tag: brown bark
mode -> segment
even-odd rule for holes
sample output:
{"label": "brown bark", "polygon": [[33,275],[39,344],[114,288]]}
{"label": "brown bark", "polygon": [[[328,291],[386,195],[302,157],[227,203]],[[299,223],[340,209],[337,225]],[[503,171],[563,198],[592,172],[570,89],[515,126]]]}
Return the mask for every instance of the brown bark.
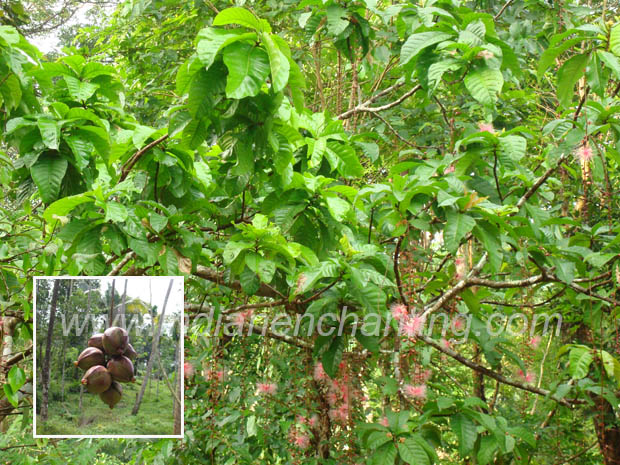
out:
{"label": "brown bark", "polygon": [[157,330],[154,334],[153,341],[142,384],[141,389],[137,397],[132,411],[132,415],[137,415],[146,389],[146,385],[150,376],[154,359],[158,350],[160,336],[168,300],[174,280],[170,280],[169,287],[168,287],[159,321]]}
{"label": "brown bark", "polygon": [[49,384],[50,367],[51,349],[51,345],[56,312],[60,281],[57,278],[54,283],[50,309],[45,355],[43,362],[42,373],[42,395],[41,418],[42,421],[46,421],[48,417],[48,406]]}
{"label": "brown bark", "polygon": [[594,417],[594,425],[598,440],[599,445],[604,461],[604,465],[620,465],[620,426],[618,423],[619,420],[616,416],[612,405],[605,399],[599,396],[594,396],[594,401],[599,414]]}

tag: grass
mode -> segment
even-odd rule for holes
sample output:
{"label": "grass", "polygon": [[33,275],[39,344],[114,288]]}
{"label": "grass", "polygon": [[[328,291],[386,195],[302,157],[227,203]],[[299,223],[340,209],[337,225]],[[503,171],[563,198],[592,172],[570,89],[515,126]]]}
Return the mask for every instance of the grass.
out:
{"label": "grass", "polygon": [[[50,393],[50,398],[48,410],[48,420],[44,423],[37,414],[37,434],[50,435],[168,435],[173,434],[173,398],[164,381],[159,381],[159,399],[156,395],[155,381],[149,390],[147,386],[138,414],[134,416],[131,412],[141,385],[142,379],[138,379],[135,383],[123,383],[123,396],[120,402],[112,409],[102,402],[98,395],[89,393],[85,390],[83,396],[83,409],[79,410],[79,392],[73,392],[65,393],[65,402],[61,401],[58,393]],[[39,389],[36,402],[40,405],[42,397]]]}

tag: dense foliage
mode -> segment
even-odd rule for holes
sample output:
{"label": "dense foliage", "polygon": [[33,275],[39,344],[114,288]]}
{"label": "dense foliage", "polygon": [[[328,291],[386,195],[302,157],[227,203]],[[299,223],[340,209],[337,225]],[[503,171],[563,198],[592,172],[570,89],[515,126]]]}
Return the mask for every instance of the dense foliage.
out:
{"label": "dense foliage", "polygon": [[[80,30],[58,60],[47,59],[17,32],[10,17],[0,17],[0,123],[3,127],[0,175],[3,191],[0,218],[0,305],[17,359],[4,357],[2,413],[24,412],[4,419],[0,450],[10,463],[77,463],[370,463],[497,463],[620,463],[618,289],[620,281],[619,165],[620,26],[607,2],[464,2],[454,0],[402,3],[366,1],[239,2],[132,0],[121,3],[110,19]],[[185,275],[186,340],[185,441],[86,441],[78,452],[73,441],[30,442],[29,396],[16,393],[30,378],[32,276],[59,275]],[[263,334],[246,335],[249,327],[287,314],[293,321],[346,310],[357,318],[375,321],[376,333],[284,334],[272,326]],[[428,323],[439,314],[452,323],[448,335]],[[546,316],[563,321],[559,332],[545,331]],[[324,325],[350,326],[349,320],[329,320]],[[214,317],[191,320],[200,312]],[[526,332],[515,330],[526,319]]]}

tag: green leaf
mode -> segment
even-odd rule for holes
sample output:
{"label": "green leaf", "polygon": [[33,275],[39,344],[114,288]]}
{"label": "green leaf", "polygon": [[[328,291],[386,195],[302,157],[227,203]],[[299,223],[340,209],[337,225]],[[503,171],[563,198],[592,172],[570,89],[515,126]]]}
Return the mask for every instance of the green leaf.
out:
{"label": "green leaf", "polygon": [[497,99],[497,95],[501,90],[504,82],[502,72],[496,69],[486,67],[469,73],[464,80],[465,86],[472,96],[481,104],[487,106],[493,106]]}
{"label": "green leaf", "polygon": [[73,77],[65,75],[63,77],[67,85],[68,92],[75,101],[82,102],[88,100],[95,92],[99,87],[98,85],[86,82],[83,82]]}
{"label": "green leaf", "polygon": [[15,365],[9,371],[7,378],[13,392],[17,392],[24,384],[26,380],[26,376],[23,369]]}
{"label": "green leaf", "polygon": [[422,50],[426,48],[449,39],[452,35],[439,31],[429,31],[410,35],[402,47],[400,64],[404,65],[419,54]]}
{"label": "green leaf", "polygon": [[538,81],[542,77],[547,69],[555,63],[557,57],[575,45],[582,42],[585,38],[581,37],[574,38],[562,41],[558,46],[547,48],[542,54],[540,58],[538,67],[537,71],[537,75]]}
{"label": "green leaf", "polygon": [[[326,146],[326,154],[333,168],[338,170],[343,177],[351,178],[361,177],[364,173],[364,169],[359,160],[352,146],[335,141],[329,141]],[[318,140],[323,140],[322,138]]]}
{"label": "green leaf", "polygon": [[461,456],[465,456],[473,450],[477,436],[476,425],[470,418],[461,413],[452,416],[450,421],[452,429],[459,441],[459,452]]}
{"label": "green leaf", "polygon": [[576,265],[571,261],[570,261],[555,257],[551,257],[551,261],[555,267],[555,272],[558,278],[562,281],[567,284],[571,284],[574,279]]}
{"label": "green leaf", "polygon": [[356,339],[360,342],[360,344],[364,347],[369,351],[373,353],[379,353],[380,349],[380,342],[381,338],[378,336],[367,336],[358,331],[355,335]]}
{"label": "green leaf", "polygon": [[247,429],[247,436],[250,437],[256,436],[257,432],[256,421],[256,415],[252,415],[248,417],[246,429]]}
{"label": "green leaf", "polygon": [[569,357],[569,372],[573,379],[581,379],[587,376],[591,364],[593,360],[593,356],[589,348],[579,347],[575,347],[570,350]]}
{"label": "green leaf", "polygon": [[155,231],[159,233],[165,228],[168,223],[168,218],[155,212],[149,212],[149,222],[151,226]]}
{"label": "green leaf", "polygon": [[391,437],[389,436],[387,431],[374,431],[370,433],[366,442],[367,448],[373,450],[378,448],[384,444],[391,441]]}
{"label": "green leaf", "polygon": [[489,254],[489,262],[495,272],[499,272],[502,263],[503,251],[500,236],[500,232],[498,228],[490,223],[486,222],[480,222],[473,228],[473,233],[478,240],[480,240],[484,246],[485,251]]}
{"label": "green leaf", "polygon": [[94,201],[93,197],[86,193],[64,197],[50,204],[45,210],[43,217],[47,223],[51,223],[55,217],[64,217],[76,207],[81,204]]}
{"label": "green leaf", "polygon": [[498,156],[499,160],[510,168],[514,167],[525,156],[527,144],[524,137],[516,135],[509,135],[498,138]]}
{"label": "green leaf", "polygon": [[476,224],[475,219],[465,214],[449,209],[446,213],[447,223],[444,232],[444,241],[447,249],[450,253],[454,253],[457,249],[462,239],[473,229]]}
{"label": "green leaf", "polygon": [[348,27],[349,23],[347,12],[344,8],[336,4],[332,4],[327,7],[327,28],[330,34],[337,36],[341,34]]}
{"label": "green leaf", "polygon": [[223,257],[224,263],[228,265],[232,263],[242,251],[250,248],[255,244],[248,242],[243,242],[229,241],[226,245],[223,253]]}
{"label": "green leaf", "polygon": [[189,124],[192,119],[192,117],[190,113],[186,111],[181,111],[175,113],[170,120],[168,130],[169,137],[173,137],[177,134],[184,130],[187,125]]}
{"label": "green leaf", "polygon": [[[332,378],[336,378],[338,373],[339,365],[342,359],[343,352],[346,345],[346,340],[344,336],[335,336],[332,341],[328,349],[323,354],[322,359],[322,363],[326,373]],[[327,319],[324,323],[323,327],[323,331],[329,332],[325,324],[331,320]]]}
{"label": "green leaf", "polygon": [[45,153],[39,157],[37,161],[30,169],[31,175],[34,182],[40,192],[41,197],[44,203],[50,203],[57,199],[61,184],[66,172],[68,164],[67,160],[53,154]]}
{"label": "green leaf", "polygon": [[58,124],[55,120],[47,118],[41,118],[37,121],[37,125],[41,134],[42,140],[46,147],[54,150],[58,150],[59,145],[60,133],[60,128]]}
{"label": "green leaf", "polygon": [[216,26],[235,24],[243,26],[247,28],[257,30],[255,31],[271,32],[271,29],[269,25],[266,21],[260,20],[251,12],[246,9],[238,7],[233,7],[222,10],[213,21],[213,25]]}
{"label": "green leaf", "polygon": [[264,33],[261,37],[267,51],[269,58],[272,80],[272,86],[274,91],[277,92],[281,91],[287,84],[289,76],[290,66],[289,62],[286,56],[281,52],[279,48],[275,43],[270,34]]}
{"label": "green leaf", "polygon": [[240,99],[245,97],[254,96],[258,94],[270,71],[269,59],[267,54],[263,49],[242,43],[234,43],[224,49],[224,61],[229,71],[226,87],[226,97]]}
{"label": "green leaf", "polygon": [[425,440],[419,436],[416,435],[409,437],[403,442],[398,442],[398,450],[401,458],[407,463],[413,465],[430,465],[431,461],[425,449],[420,442]]}
{"label": "green leaf", "polygon": [[324,192],[323,197],[325,200],[329,211],[332,216],[339,222],[344,221],[348,214],[351,210],[351,205],[346,201],[337,196],[336,194],[328,192]]}
{"label": "green leaf", "polygon": [[4,391],[7,399],[11,404],[12,405],[17,408],[19,403],[18,393],[12,390],[10,384],[5,384],[4,387]]}
{"label": "green leaf", "polygon": [[238,41],[255,41],[257,37],[256,33],[243,33],[233,30],[225,30],[206,27],[199,32],[198,37],[198,43],[196,49],[197,56],[205,67],[207,69],[212,65],[219,51],[228,45]]}
{"label": "green leaf", "polygon": [[14,45],[18,43],[20,38],[18,31],[14,27],[10,26],[2,25],[4,26],[0,26],[0,37],[9,45]]}
{"label": "green leaf", "polygon": [[493,436],[482,436],[480,446],[477,456],[478,462],[479,465],[486,465],[490,463],[493,459],[498,448],[496,440]]}
{"label": "green leaf", "polygon": [[584,75],[587,64],[589,58],[589,54],[580,54],[572,57],[563,64],[558,71],[557,76],[557,95],[560,105],[564,106],[568,106],[571,102],[574,95],[574,87],[578,80]]}
{"label": "green leaf", "polygon": [[111,201],[105,204],[105,221],[120,222],[124,222],[128,217],[128,212],[126,208],[123,204],[113,201]]}
{"label": "green leaf", "polygon": [[614,55],[608,52],[602,50],[598,50],[597,54],[600,59],[612,72],[616,79],[620,79],[620,60]]}
{"label": "green leaf", "polygon": [[613,379],[620,387],[620,362],[616,359],[609,353],[605,351],[601,351],[601,358],[603,362],[604,368],[609,378]]}
{"label": "green leaf", "polygon": [[397,457],[398,453],[396,447],[392,441],[381,446],[372,456],[372,465],[393,465]]}
{"label": "green leaf", "polygon": [[620,23],[617,23],[611,28],[609,38],[609,49],[615,56],[620,57]]}

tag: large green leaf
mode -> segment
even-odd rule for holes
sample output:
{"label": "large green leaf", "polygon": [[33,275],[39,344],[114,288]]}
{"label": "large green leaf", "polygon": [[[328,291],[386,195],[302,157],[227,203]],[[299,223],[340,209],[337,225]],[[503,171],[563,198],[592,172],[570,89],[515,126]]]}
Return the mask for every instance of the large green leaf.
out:
{"label": "large green leaf", "polygon": [[73,77],[65,75],[64,77],[69,93],[74,100],[81,102],[88,100],[94,93],[99,87],[97,84],[87,83],[89,82],[83,82]]}
{"label": "large green leaf", "polygon": [[235,30],[226,30],[207,27],[198,32],[198,43],[196,48],[196,52],[198,57],[204,66],[208,69],[213,63],[219,51],[228,45],[238,41],[255,41],[257,37],[257,33],[245,33]]}
{"label": "large green leaf", "polygon": [[582,379],[588,374],[590,366],[593,360],[593,356],[589,348],[581,347],[574,347],[570,350],[569,357],[569,372],[573,379]]}
{"label": "large green leaf", "polygon": [[477,101],[486,106],[490,106],[494,105],[497,99],[497,94],[501,91],[504,81],[501,71],[493,68],[486,67],[481,69],[468,73],[464,81],[466,87],[470,93]]}
{"label": "large green leaf", "polygon": [[38,127],[41,134],[42,140],[46,147],[54,150],[58,150],[60,135],[60,128],[56,120],[51,119],[42,117],[44,118],[38,118],[37,123]]}
{"label": "large green leaf", "polygon": [[287,58],[276,44],[269,33],[263,33],[261,37],[267,51],[269,58],[272,80],[272,86],[274,91],[277,92],[281,91],[287,84],[289,77],[290,65]]}
{"label": "large green leaf", "polygon": [[458,438],[459,444],[459,453],[464,456],[473,450],[477,436],[476,425],[469,417],[461,413],[452,416],[450,422],[452,430]]}
{"label": "large green leaf", "polygon": [[407,463],[411,465],[430,465],[431,461],[430,458],[421,442],[425,440],[421,437],[416,435],[406,438],[404,442],[398,442],[398,450],[401,458]]}
{"label": "large green leaf", "polygon": [[242,43],[234,43],[224,49],[224,61],[229,71],[226,87],[226,95],[230,98],[241,99],[245,97],[255,96],[258,94],[270,71],[269,58],[266,52],[261,48]]}
{"label": "large green leaf", "polygon": [[572,57],[563,64],[558,71],[557,76],[557,95],[560,105],[565,106],[570,104],[574,95],[574,88],[576,83],[584,74],[588,62],[589,56],[588,54],[580,54]]}
{"label": "large green leaf", "polygon": [[415,57],[424,49],[431,46],[449,39],[452,35],[439,31],[429,31],[410,35],[401,48],[401,64],[403,65],[409,62],[413,58]]}
{"label": "large green leaf", "polygon": [[69,213],[76,207],[81,204],[94,201],[94,198],[88,192],[76,195],[70,196],[57,200],[49,205],[44,212],[43,217],[48,223],[53,221],[56,218],[65,216]]}
{"label": "large green leaf", "polygon": [[609,36],[609,49],[615,56],[620,57],[620,23],[617,23],[611,28]]}
{"label": "large green leaf", "polygon": [[[326,373],[332,378],[336,378],[340,362],[342,359],[343,352],[346,345],[346,339],[344,335],[339,336],[337,334],[333,339],[328,349],[322,354],[322,363]],[[322,331],[327,332],[329,331],[327,324],[331,321],[333,323],[333,319],[327,319],[327,317],[323,323]],[[336,326],[334,333],[336,332],[337,328]]]}
{"label": "large green leaf", "polygon": [[475,219],[465,214],[449,209],[446,213],[447,223],[444,232],[444,240],[446,247],[449,252],[454,253],[458,247],[461,240],[473,229],[476,224]]}
{"label": "large green leaf", "polygon": [[240,25],[258,31],[271,32],[271,29],[269,25],[266,21],[258,19],[253,13],[246,9],[238,7],[233,7],[220,11],[213,21],[213,25],[217,26],[233,24]]}
{"label": "large green leaf", "polygon": [[49,203],[54,201],[58,196],[61,184],[66,172],[68,164],[67,160],[56,155],[47,153],[40,156],[35,164],[30,169],[31,175],[34,182],[38,188],[42,199],[44,203]]}

